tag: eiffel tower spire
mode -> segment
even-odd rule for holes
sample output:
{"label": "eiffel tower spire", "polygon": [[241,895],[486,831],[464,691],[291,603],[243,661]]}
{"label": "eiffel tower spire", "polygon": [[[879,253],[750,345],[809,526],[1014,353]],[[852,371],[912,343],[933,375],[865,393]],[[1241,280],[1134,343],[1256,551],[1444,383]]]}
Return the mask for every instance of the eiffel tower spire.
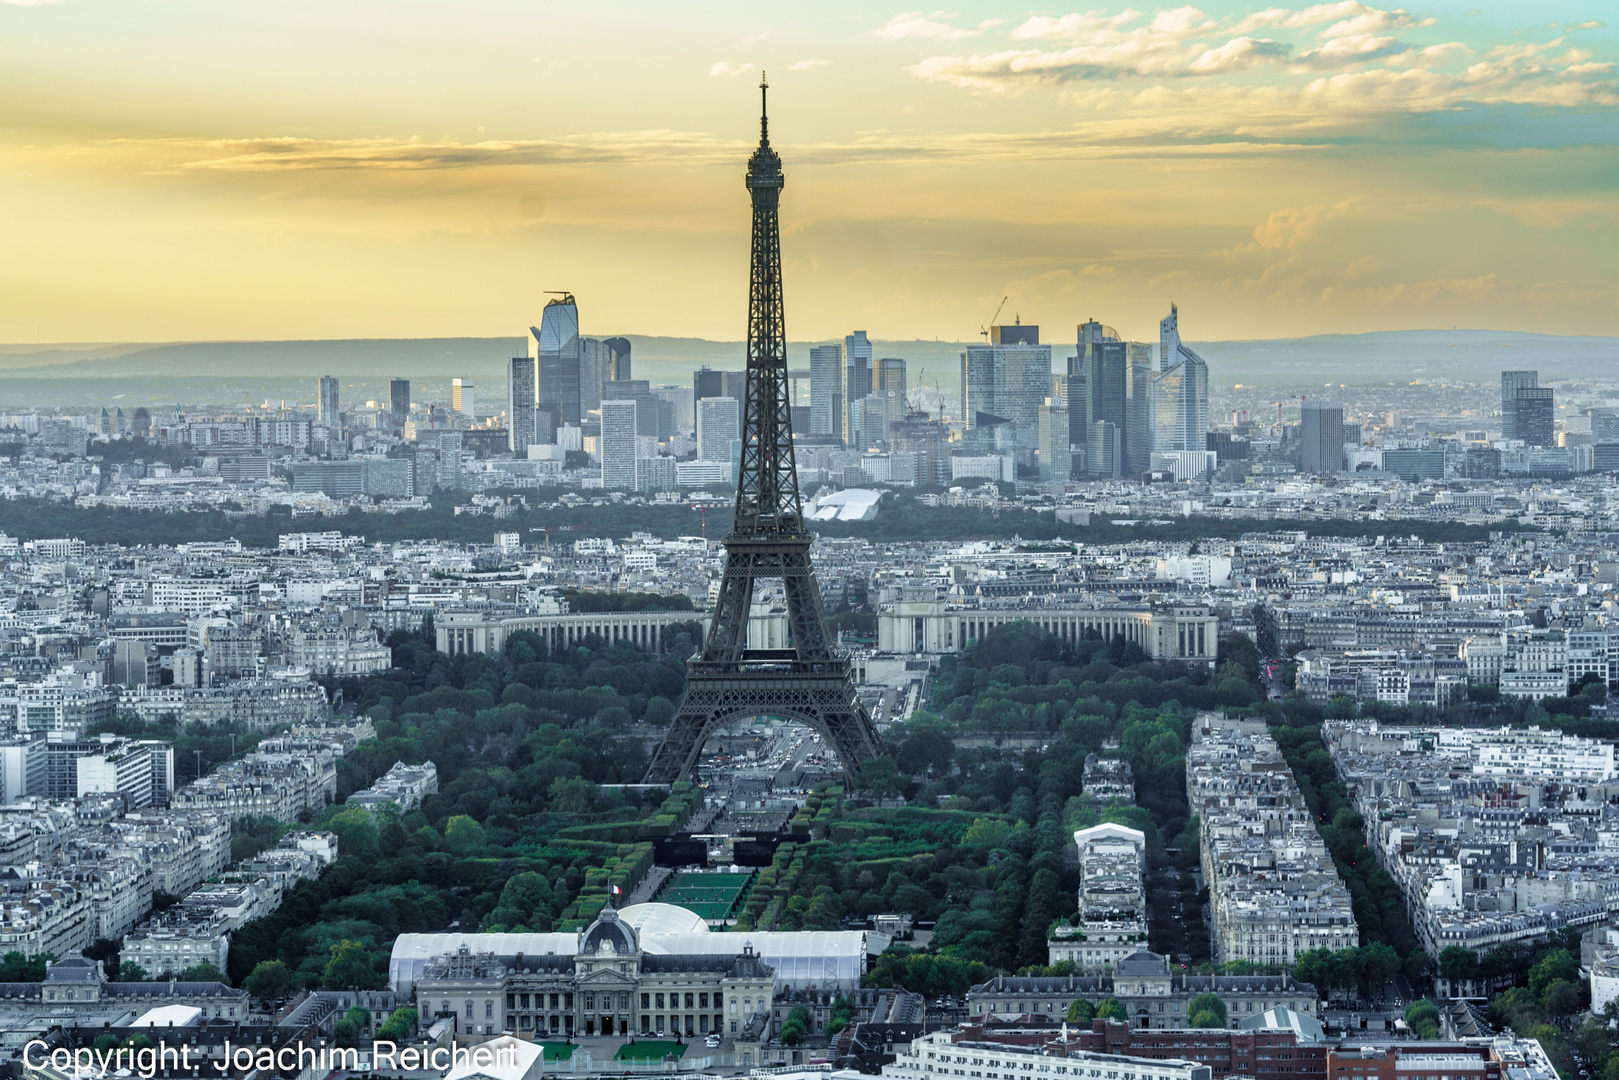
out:
{"label": "eiffel tower spire", "polygon": [[[768,141],[767,82],[761,79],[760,142],[749,160],[744,182],[751,198],[752,224],[746,382],[741,434],[742,450],[733,529],[723,540],[728,554],[717,600],[702,650],[689,661],[686,692],[666,736],[650,763],[646,781],[665,784],[690,774],[707,736],[724,724],[761,715],[799,721],[820,732],[837,751],[848,772],[881,752],[881,742],[850,680],[848,659],[834,651],[809,555],[814,537],[804,528],[796,471],[788,388],[779,219],[780,196],[785,182],[780,158]],[[788,648],[747,648],[747,632],[756,579],[781,579],[788,615]]]}

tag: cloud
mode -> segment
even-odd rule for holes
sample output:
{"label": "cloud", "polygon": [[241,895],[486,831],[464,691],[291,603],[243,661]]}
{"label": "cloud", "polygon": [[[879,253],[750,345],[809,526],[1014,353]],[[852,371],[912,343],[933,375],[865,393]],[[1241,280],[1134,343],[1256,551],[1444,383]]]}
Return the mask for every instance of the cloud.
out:
{"label": "cloud", "polygon": [[746,73],[752,70],[752,64],[734,65],[726,61],[720,61],[713,65],[709,73],[710,77],[718,77],[722,76],[735,77]]}
{"label": "cloud", "polygon": [[1216,49],[1208,49],[1189,65],[1188,71],[1200,74],[1208,74],[1245,69],[1273,59],[1285,59],[1292,46],[1276,41],[1245,36],[1233,39]]}
{"label": "cloud", "polygon": [[1279,210],[1270,214],[1265,224],[1256,227],[1252,233],[1253,241],[1233,248],[1233,254],[1251,254],[1266,251],[1296,251],[1305,243],[1314,238],[1325,223],[1353,212],[1359,201],[1351,198],[1332,206],[1316,205]]}
{"label": "cloud", "polygon": [[790,65],[790,70],[797,71],[809,71],[829,67],[832,61],[825,59],[805,59],[797,61]]}
{"label": "cloud", "polygon": [[997,19],[984,20],[971,29],[958,28],[936,17],[944,13],[934,13],[930,16],[920,11],[897,14],[883,25],[870,33],[872,37],[882,41],[923,40],[959,40],[974,37],[1002,24],[1003,20]]}

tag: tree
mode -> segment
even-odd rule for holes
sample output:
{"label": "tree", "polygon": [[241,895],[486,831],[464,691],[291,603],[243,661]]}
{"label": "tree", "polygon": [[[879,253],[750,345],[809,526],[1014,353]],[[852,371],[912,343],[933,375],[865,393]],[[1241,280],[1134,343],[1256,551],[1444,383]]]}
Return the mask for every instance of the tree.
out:
{"label": "tree", "polygon": [[1547,985],[1542,996],[1543,1006],[1549,1016],[1561,1020],[1573,1015],[1578,1010],[1580,1003],[1580,989],[1573,982],[1563,979],[1556,979]]}
{"label": "tree", "polygon": [[143,982],[148,980],[148,974],[140,964],[134,961],[125,961],[118,967],[117,982]]}
{"label": "tree", "polygon": [[1065,1019],[1071,1023],[1088,1023],[1096,1016],[1096,1006],[1087,999],[1080,998],[1072,1002],[1069,1007]]}
{"label": "tree", "polygon": [[858,771],[856,784],[859,789],[870,793],[879,798],[890,798],[899,794],[904,788],[905,778],[891,757],[885,755],[874,758],[864,763]]}
{"label": "tree", "polygon": [[796,1006],[784,1021],[778,1033],[779,1041],[786,1046],[797,1046],[802,1044],[812,1027],[813,1022],[807,1009],[803,1006]]}
{"label": "tree", "polygon": [[1438,1039],[1440,1015],[1436,1006],[1431,1000],[1424,998],[1409,1003],[1403,1017],[1417,1038],[1425,1040]]}
{"label": "tree", "polygon": [[333,1038],[339,1046],[349,1047],[358,1045],[370,1018],[369,1012],[362,1006],[357,1005],[352,1007],[334,1025]]}
{"label": "tree", "polygon": [[401,1007],[394,1010],[378,1030],[377,1035],[379,1040],[398,1043],[407,1039],[415,1032],[418,1022],[418,1013],[414,1008]]}
{"label": "tree", "polygon": [[1095,1018],[1107,1019],[1128,1020],[1128,1014],[1123,1004],[1113,997],[1103,999],[1096,1005]]}
{"label": "tree", "polygon": [[1558,980],[1572,981],[1578,978],[1579,965],[1577,959],[1566,949],[1559,948],[1546,953],[1530,970],[1528,981],[1530,991],[1543,1000],[1545,991],[1550,984]]}
{"label": "tree", "polygon": [[1479,958],[1476,952],[1459,946],[1451,945],[1442,950],[1439,957],[1439,973],[1442,978],[1452,981],[1467,981],[1477,978],[1479,973]]}
{"label": "tree", "polygon": [[487,844],[485,830],[476,820],[467,815],[453,815],[448,820],[445,833],[447,845],[454,851],[464,853],[482,850]]}
{"label": "tree", "polygon": [[1369,1000],[1377,998],[1390,979],[1401,970],[1402,962],[1398,953],[1386,943],[1375,942],[1360,948],[1357,957],[1357,982],[1363,997]]}
{"label": "tree", "polygon": [[909,729],[899,749],[898,764],[900,768],[914,775],[933,774],[945,775],[950,771],[955,752],[954,743],[942,728],[933,723],[907,724]]}
{"label": "tree", "polygon": [[217,982],[229,985],[229,978],[212,963],[203,963],[183,969],[176,976],[177,981],[188,982]]}
{"label": "tree", "polygon": [[381,981],[375,970],[371,957],[361,942],[345,939],[330,946],[330,958],[323,971],[321,985],[330,990],[380,988]]}
{"label": "tree", "polygon": [[31,958],[20,952],[12,951],[4,954],[0,961],[0,982],[42,982],[45,977],[47,964],[57,959],[54,953],[41,954]]}
{"label": "tree", "polygon": [[285,995],[291,986],[291,973],[286,964],[279,959],[262,961],[258,963],[243,984],[251,996],[261,1001],[272,1001]]}
{"label": "tree", "polygon": [[1224,1028],[1227,1024],[1227,1007],[1219,996],[1211,992],[1198,994],[1188,1005],[1189,1026],[1196,1028]]}

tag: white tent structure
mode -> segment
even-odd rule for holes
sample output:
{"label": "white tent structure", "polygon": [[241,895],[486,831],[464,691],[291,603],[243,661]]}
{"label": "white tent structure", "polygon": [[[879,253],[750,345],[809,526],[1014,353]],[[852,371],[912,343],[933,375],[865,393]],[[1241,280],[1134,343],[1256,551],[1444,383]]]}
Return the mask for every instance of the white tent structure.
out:
{"label": "white tent structure", "polygon": [[[778,988],[841,990],[858,988],[869,957],[879,954],[890,944],[890,936],[872,930],[711,933],[700,916],[674,905],[652,903],[628,906],[617,914],[637,930],[642,951],[652,955],[736,955],[750,945],[765,963],[775,968]],[[465,933],[401,934],[396,938],[389,965],[390,986],[398,993],[409,993],[428,962],[466,946],[472,953],[491,953],[497,956],[578,955],[580,933]]]}

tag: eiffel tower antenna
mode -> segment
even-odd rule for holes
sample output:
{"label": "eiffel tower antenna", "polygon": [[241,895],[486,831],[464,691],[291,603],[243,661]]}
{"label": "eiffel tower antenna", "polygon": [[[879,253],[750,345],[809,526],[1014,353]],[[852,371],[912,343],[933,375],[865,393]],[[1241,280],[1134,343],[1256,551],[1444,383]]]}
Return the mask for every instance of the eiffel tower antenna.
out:
{"label": "eiffel tower antenna", "polygon": [[[669,783],[690,775],[708,735],[725,724],[760,716],[796,721],[817,730],[837,752],[848,774],[882,752],[879,737],[854,688],[848,658],[834,650],[809,555],[813,537],[804,527],[796,469],[789,403],[778,209],[784,182],[780,158],[768,141],[767,82],[761,78],[760,143],[749,160],[745,181],[752,205],[751,267],[741,461],[732,531],[725,536],[726,563],[708,633],[700,651],[689,660],[685,693],[664,740],[653,756],[645,779],[649,783]],[[788,637],[785,649],[747,648],[747,633],[755,580],[781,579],[787,607]]]}

